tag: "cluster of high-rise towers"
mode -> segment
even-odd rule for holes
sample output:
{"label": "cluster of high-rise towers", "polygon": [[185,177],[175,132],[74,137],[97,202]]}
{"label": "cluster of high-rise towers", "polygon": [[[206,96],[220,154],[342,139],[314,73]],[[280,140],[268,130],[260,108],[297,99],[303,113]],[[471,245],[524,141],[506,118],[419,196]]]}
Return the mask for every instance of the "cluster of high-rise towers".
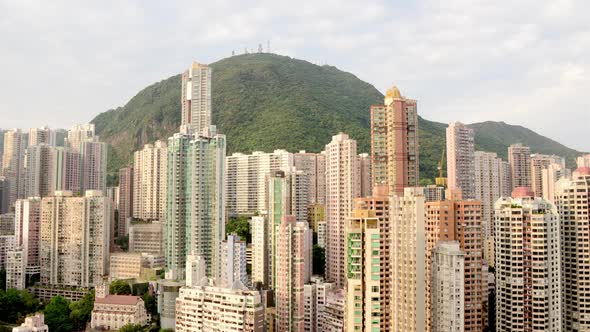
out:
{"label": "cluster of high-rise towers", "polygon": [[[226,154],[227,138],[212,125],[211,67],[194,62],[182,75],[181,127],[167,142],[157,141],[134,153],[132,164],[119,170],[119,187],[106,187],[107,146],[94,133],[94,125],[74,126],[61,144],[55,132],[47,128],[31,129],[28,135],[18,130],[5,131],[0,186],[0,263],[7,272],[7,287],[30,288],[41,299],[59,295],[77,300],[90,288],[103,289],[105,279],[148,280],[157,294],[161,327],[186,331],[590,331],[590,199],[590,155],[578,157],[578,168],[571,173],[561,156],[534,154],[520,143],[509,146],[506,162],[494,153],[475,150],[475,130],[456,121],[446,128],[446,178],[441,171],[435,185],[420,182],[419,125],[416,101],[402,96],[397,88],[388,89],[382,105],[371,105],[371,153],[358,153],[356,141],[343,133],[335,134],[322,152],[282,151]],[[247,216],[252,240],[225,232],[228,219]],[[108,315],[98,309],[91,326],[113,326]],[[114,240],[128,238],[128,252],[122,252]],[[111,298],[101,292],[100,305],[108,307]]]}

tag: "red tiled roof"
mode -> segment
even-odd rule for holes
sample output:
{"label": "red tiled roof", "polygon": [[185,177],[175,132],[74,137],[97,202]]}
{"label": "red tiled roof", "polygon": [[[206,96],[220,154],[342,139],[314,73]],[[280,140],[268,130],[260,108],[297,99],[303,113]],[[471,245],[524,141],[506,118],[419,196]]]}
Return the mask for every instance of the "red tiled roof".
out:
{"label": "red tiled roof", "polygon": [[104,298],[97,298],[95,299],[95,303],[107,304],[128,305],[134,305],[138,303],[140,299],[141,298],[137,296],[123,295],[108,295]]}

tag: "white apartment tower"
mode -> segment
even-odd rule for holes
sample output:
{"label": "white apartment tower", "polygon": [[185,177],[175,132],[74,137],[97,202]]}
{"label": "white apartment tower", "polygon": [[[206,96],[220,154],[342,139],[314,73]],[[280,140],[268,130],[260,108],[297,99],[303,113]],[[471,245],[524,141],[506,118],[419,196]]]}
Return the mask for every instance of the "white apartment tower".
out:
{"label": "white apartment tower", "polygon": [[562,331],[562,297],[560,242],[560,222],[557,210],[552,204],[540,198],[533,198],[530,190],[522,187],[514,190],[512,197],[503,197],[495,203],[496,286],[496,323],[497,331]]}
{"label": "white apartment tower", "polygon": [[391,332],[417,332],[426,331],[427,327],[426,303],[427,299],[426,266],[427,262],[426,253],[426,245],[425,222],[426,217],[425,202],[422,188],[405,188],[403,196],[393,196],[390,203],[391,237],[391,266],[393,270],[391,274],[392,281],[391,305],[392,311],[391,320],[392,324]]}
{"label": "white apartment tower", "polygon": [[335,282],[338,287],[345,287],[345,221],[352,211],[354,198],[360,195],[357,177],[357,142],[345,134],[341,133],[332,137],[332,141],[326,145],[326,220],[327,231],[326,256],[326,279]]}
{"label": "white apartment tower", "polygon": [[458,241],[439,241],[433,250],[431,260],[431,288],[431,332],[464,332],[464,312],[465,308],[464,287],[464,273],[465,255],[461,250]]}
{"label": "white apartment tower", "polygon": [[41,204],[41,222],[39,250],[41,277],[41,284],[65,287],[91,287],[101,282],[104,275],[108,274],[108,264],[111,222],[113,222],[113,212],[110,200],[99,191],[87,191],[85,197],[72,197],[71,192],[56,192],[54,196],[43,198]]}
{"label": "white apartment tower", "polygon": [[585,248],[590,247],[590,202],[590,167],[582,167],[577,169],[571,179],[563,178],[556,183],[555,202],[560,219],[561,229],[561,257],[564,267],[562,273],[563,293],[563,331],[581,331],[590,330],[590,316],[587,312],[590,307],[590,294],[587,290],[590,286],[590,282],[585,276],[590,275],[590,255]]}
{"label": "white apartment tower", "polygon": [[447,171],[448,185],[448,189],[461,189],[463,198],[468,199],[475,199],[475,175],[474,152],[474,130],[459,122],[454,122],[449,124],[446,130]]}
{"label": "white apartment tower", "polygon": [[193,62],[189,68],[182,74],[181,105],[182,110],[181,119],[181,133],[202,134],[203,130],[207,130],[211,125],[211,68],[207,65],[197,63]]}
{"label": "white apartment tower", "polygon": [[134,153],[134,173],[133,177],[134,181],[133,212],[133,217],[146,220],[161,220],[164,216],[166,181],[166,169],[167,145],[162,141],[157,141],[153,144],[146,144],[143,149]]}
{"label": "white apartment tower", "polygon": [[249,284],[248,279],[248,275],[246,271],[246,242],[240,240],[239,236],[233,234],[228,235],[226,240],[221,243],[221,248],[220,261],[221,269],[220,284],[224,284],[228,287],[232,287],[237,281],[242,285],[246,286]]}

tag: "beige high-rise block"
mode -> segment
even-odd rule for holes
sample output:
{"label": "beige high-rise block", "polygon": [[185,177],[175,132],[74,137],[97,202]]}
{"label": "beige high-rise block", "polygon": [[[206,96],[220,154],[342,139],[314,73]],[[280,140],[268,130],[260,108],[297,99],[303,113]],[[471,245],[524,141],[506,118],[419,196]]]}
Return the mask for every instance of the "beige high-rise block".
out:
{"label": "beige high-rise block", "polygon": [[475,199],[475,174],[474,151],[474,130],[459,122],[454,122],[449,124],[446,130],[447,175],[448,181],[448,188],[452,190],[460,189],[465,199]]}
{"label": "beige high-rise block", "polygon": [[25,170],[24,166],[26,143],[27,143],[26,136],[20,129],[12,129],[14,130],[9,130],[4,133],[4,142],[1,174],[5,180],[3,195],[6,195],[6,203],[8,208],[12,207],[15,202],[18,198],[23,198],[25,194]]}
{"label": "beige high-rise block", "polygon": [[371,171],[372,173],[371,159],[370,155],[366,153],[362,153],[358,155],[357,169],[358,167],[358,185],[360,189],[360,197],[367,197],[371,196],[372,192],[372,178]]}
{"label": "beige high-rise block", "polygon": [[145,220],[162,220],[164,215],[165,199],[167,148],[167,144],[161,141],[157,141],[153,144],[146,144],[143,149],[134,153],[133,184],[133,217]]}
{"label": "beige high-rise block", "polygon": [[576,161],[577,165],[578,168],[585,167],[590,167],[590,154],[585,154],[587,155],[584,155],[577,157]]}
{"label": "beige high-rise block", "polygon": [[269,243],[268,239],[270,238],[270,227],[268,223],[268,219],[264,216],[253,216],[251,219],[250,225],[252,232],[252,284],[260,284],[268,288],[270,285],[270,265],[269,261],[271,257]]}
{"label": "beige high-rise block", "polygon": [[353,199],[361,194],[357,179],[357,164],[356,141],[341,133],[332,137],[332,141],[326,147],[326,217],[327,234],[326,257],[326,278],[336,283],[337,287],[344,287],[345,283],[345,221],[353,210]]}
{"label": "beige high-rise block", "polygon": [[56,192],[56,196],[44,197],[41,203],[41,222],[39,250],[42,284],[56,286],[91,287],[101,282],[104,275],[108,274],[109,249],[111,224],[113,220],[113,212],[110,200],[99,191],[87,191],[85,197],[72,197],[71,192]]}
{"label": "beige high-rise block", "polygon": [[43,127],[39,128],[29,128],[28,147],[42,144],[46,144],[50,146],[56,146],[56,132],[47,127]]}
{"label": "beige high-rise block", "polygon": [[392,196],[390,204],[391,236],[391,262],[392,270],[391,275],[392,281],[391,305],[392,311],[391,320],[392,324],[391,331],[396,332],[416,332],[427,331],[427,298],[426,294],[427,278],[426,236],[425,232],[426,212],[423,188],[405,188],[403,196]]}

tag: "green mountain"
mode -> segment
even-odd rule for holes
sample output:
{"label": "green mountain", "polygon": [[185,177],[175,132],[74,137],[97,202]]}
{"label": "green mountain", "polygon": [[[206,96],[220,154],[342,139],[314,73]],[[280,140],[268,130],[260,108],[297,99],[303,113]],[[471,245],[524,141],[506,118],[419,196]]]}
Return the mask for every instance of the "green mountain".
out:
{"label": "green mountain", "polygon": [[[370,84],[362,81],[355,76],[331,66],[318,66],[308,62],[274,54],[250,54],[230,57],[211,64],[213,70],[212,81],[213,122],[228,138],[228,153],[236,152],[269,151],[280,148],[292,151],[304,150],[318,152],[330,141],[332,135],[342,131],[358,141],[358,152],[370,152],[370,105],[382,103],[383,95]],[[109,170],[114,176],[117,169],[131,161],[133,151],[141,148],[143,144],[159,139],[165,139],[178,130],[180,123],[180,75],[176,75],[143,89],[124,106],[100,114],[93,121],[100,137],[111,145]],[[495,152],[505,157],[508,144],[519,142],[529,145],[534,152],[558,154],[568,157],[570,166],[578,152],[520,126],[513,126],[500,122],[486,122],[471,125],[476,131],[477,148]],[[425,179],[433,179],[436,175],[436,167],[445,143],[445,124],[419,118],[421,176]]]}

